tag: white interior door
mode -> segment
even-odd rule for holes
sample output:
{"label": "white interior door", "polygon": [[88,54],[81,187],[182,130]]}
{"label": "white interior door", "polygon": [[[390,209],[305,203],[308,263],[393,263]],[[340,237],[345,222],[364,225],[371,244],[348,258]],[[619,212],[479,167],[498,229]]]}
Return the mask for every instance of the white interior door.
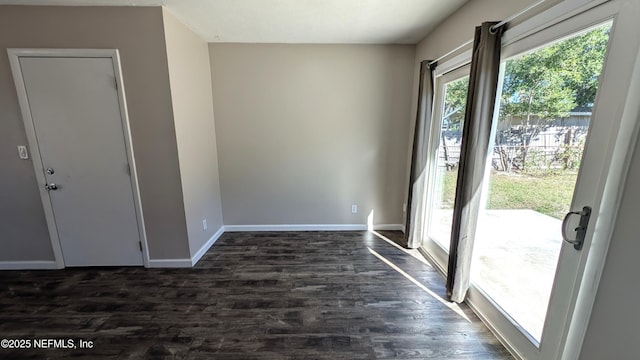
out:
{"label": "white interior door", "polygon": [[112,57],[37,57],[19,56],[20,72],[26,94],[26,100],[37,144],[31,144],[31,150],[39,152],[54,218],[55,227],[66,266],[90,266],[143,265],[142,248],[128,158],[113,61]]}

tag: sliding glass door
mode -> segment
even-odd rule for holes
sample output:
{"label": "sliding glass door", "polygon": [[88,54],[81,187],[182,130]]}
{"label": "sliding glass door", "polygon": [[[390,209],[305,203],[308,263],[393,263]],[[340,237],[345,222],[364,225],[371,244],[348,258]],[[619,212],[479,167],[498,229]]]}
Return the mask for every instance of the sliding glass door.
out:
{"label": "sliding glass door", "polygon": [[430,147],[429,175],[427,179],[427,205],[425,233],[423,235],[423,247],[441,269],[446,269],[446,265],[451,234],[452,218],[462,134],[469,77],[469,66],[464,66],[436,77],[435,88],[435,108],[431,126]]}
{"label": "sliding glass door", "polygon": [[624,55],[632,35],[633,19],[619,12],[620,3],[611,2],[592,9],[504,46],[497,112],[493,120],[492,144],[487,161],[481,207],[475,232],[471,274],[472,284],[467,300],[515,353],[526,359],[556,359],[575,358],[588,320],[583,318],[589,297],[593,302],[593,277],[604,258],[604,244],[611,235],[604,229],[612,224],[613,210],[604,211],[620,179],[622,156],[612,150],[631,128],[624,123],[619,108],[625,103],[635,103],[635,99],[628,99],[629,75],[635,59]]}
{"label": "sliding glass door", "polygon": [[[597,279],[614,223],[617,186],[623,181],[627,147],[632,146],[638,119],[625,117],[627,106],[640,107],[629,92],[640,85],[640,65],[635,63],[639,47],[633,14],[620,11],[626,1],[612,1],[561,19],[543,14],[539,17],[554,23],[522,24],[519,31],[508,30],[503,42],[501,78],[486,171],[474,239],[473,259],[471,271],[472,283],[466,300],[513,352],[526,359],[555,359],[576,358],[594,297],[591,287]],[[466,100],[468,66],[459,68],[436,75],[434,113],[431,126],[429,169],[425,198],[426,214],[422,250],[446,273],[461,138]],[[569,0],[557,6],[565,8],[580,0]]]}
{"label": "sliding glass door", "polygon": [[485,180],[489,187],[484,191],[485,206],[480,210],[475,238],[472,280],[477,288],[497,306],[504,315],[536,344],[540,344],[563,241],[561,230],[563,218],[570,211],[595,103],[598,83],[605,57],[611,26],[610,22],[505,60],[498,118],[495,120],[494,145]]}

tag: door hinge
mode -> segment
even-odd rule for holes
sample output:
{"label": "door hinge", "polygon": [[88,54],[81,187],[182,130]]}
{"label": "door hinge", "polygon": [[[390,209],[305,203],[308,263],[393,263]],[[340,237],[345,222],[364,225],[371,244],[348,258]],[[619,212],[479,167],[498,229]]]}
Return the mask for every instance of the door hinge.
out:
{"label": "door hinge", "polygon": [[125,167],[126,173],[129,175],[127,176],[131,176],[131,168],[129,163],[127,163],[126,165],[125,163]]}
{"label": "door hinge", "polygon": [[116,78],[115,77],[113,78],[115,89],[118,90],[118,83]]}
{"label": "door hinge", "polygon": [[141,253],[143,250],[142,242],[140,240],[139,243],[139,247]]}

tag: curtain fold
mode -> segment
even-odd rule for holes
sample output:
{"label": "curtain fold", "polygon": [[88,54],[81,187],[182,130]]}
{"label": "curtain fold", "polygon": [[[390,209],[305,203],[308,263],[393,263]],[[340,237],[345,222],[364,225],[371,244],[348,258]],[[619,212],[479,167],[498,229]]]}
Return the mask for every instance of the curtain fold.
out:
{"label": "curtain fold", "polygon": [[492,31],[491,27],[497,22],[485,22],[475,30],[470,76],[461,146],[461,150],[453,215],[447,278],[447,297],[457,303],[464,301],[470,282],[470,273],[474,236],[471,232],[476,226],[488,150],[490,146],[490,138],[499,77],[501,42],[501,38],[504,26]]}
{"label": "curtain fold", "polygon": [[427,166],[428,150],[429,126],[432,115],[434,94],[434,87],[432,71],[435,66],[431,61],[426,60],[421,62],[420,67],[420,76],[418,92],[418,103],[412,150],[412,155],[408,196],[407,201],[407,211],[405,223],[405,238],[407,242],[407,247],[412,248],[417,248],[421,244],[424,225],[424,216],[426,209],[426,204],[424,203],[425,181]]}

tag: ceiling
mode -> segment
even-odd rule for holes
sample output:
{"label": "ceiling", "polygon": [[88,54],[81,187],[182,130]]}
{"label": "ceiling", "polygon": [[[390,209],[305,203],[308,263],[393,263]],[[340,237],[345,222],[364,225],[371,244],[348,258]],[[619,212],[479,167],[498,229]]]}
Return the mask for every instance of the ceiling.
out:
{"label": "ceiling", "polygon": [[201,37],[210,42],[283,43],[380,44],[415,44],[424,38],[431,30],[469,0],[134,0],[0,0],[0,4],[33,5],[66,5],[153,6],[162,5],[168,8],[173,14]]}

